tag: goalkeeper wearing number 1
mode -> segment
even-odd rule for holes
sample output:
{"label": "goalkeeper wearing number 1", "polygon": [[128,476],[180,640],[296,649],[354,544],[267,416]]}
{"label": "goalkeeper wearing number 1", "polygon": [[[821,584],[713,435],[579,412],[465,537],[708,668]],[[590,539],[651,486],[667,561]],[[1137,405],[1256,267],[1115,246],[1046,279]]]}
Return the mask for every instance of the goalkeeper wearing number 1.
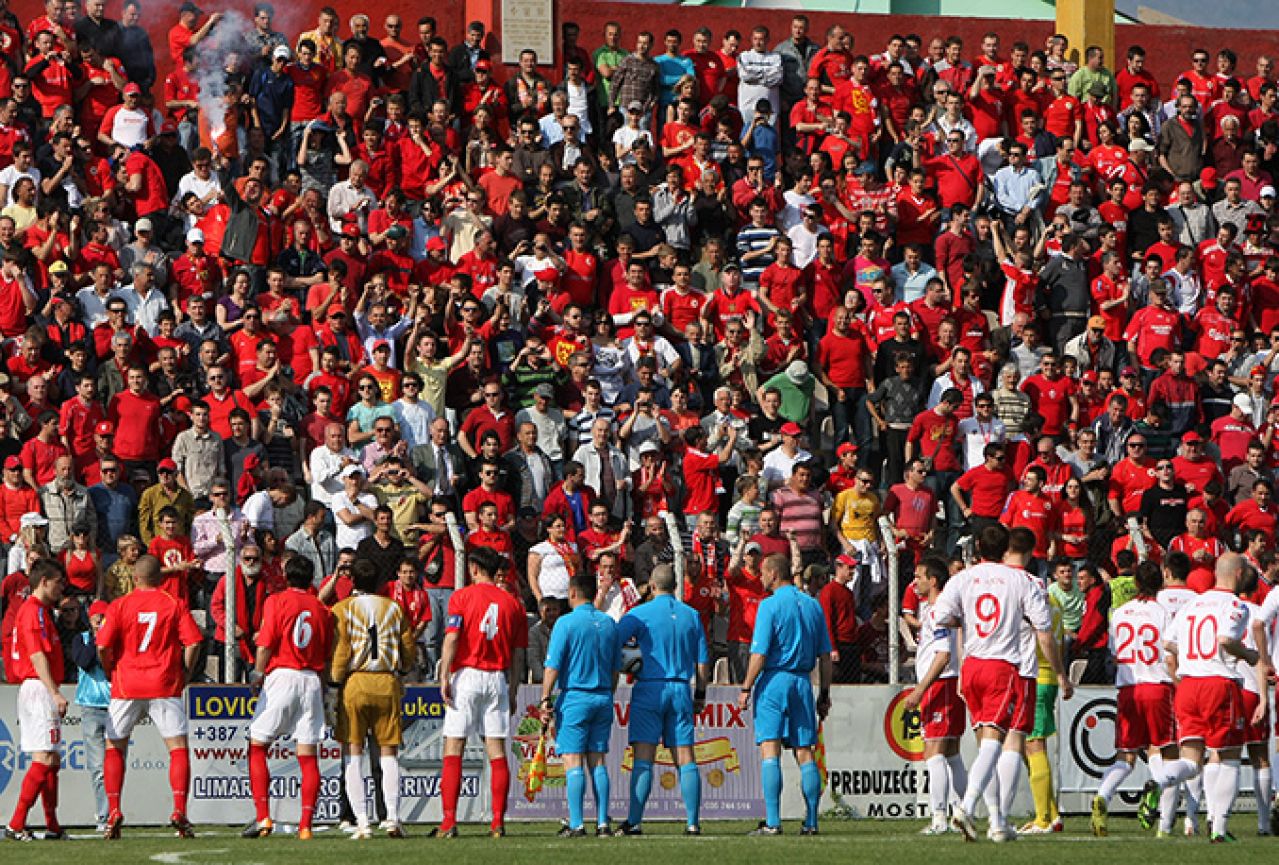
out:
{"label": "goalkeeper wearing number 1", "polygon": [[309,590],[314,578],[314,565],[308,558],[294,557],[285,564],[286,590],[272,595],[265,602],[261,628],[255,638],[257,650],[255,667],[249,677],[255,688],[261,689],[249,731],[249,776],[256,817],[242,833],[245,838],[265,837],[274,830],[270,812],[270,773],[267,761],[267,748],[279,738],[289,734],[295,738],[301,778],[301,812],[298,828],[298,839],[307,840],[312,837],[312,819],[321,786],[317,747],[324,733],[325,717],[322,676],[328,663],[333,641],[333,624],[328,610]]}
{"label": "goalkeeper wearing number 1", "polygon": [[352,567],[354,594],[335,605],[332,611],[336,631],[334,652],[330,668],[332,681],[342,687],[335,734],[349,760],[344,768],[346,787],[357,825],[353,840],[366,840],[372,837],[365,794],[364,743],[370,732],[378,746],[389,837],[405,837],[399,821],[400,770],[397,753],[402,741],[400,676],[413,667],[415,652],[414,633],[404,609],[390,599],[377,594],[382,581],[375,565],[366,560],[358,560]]}

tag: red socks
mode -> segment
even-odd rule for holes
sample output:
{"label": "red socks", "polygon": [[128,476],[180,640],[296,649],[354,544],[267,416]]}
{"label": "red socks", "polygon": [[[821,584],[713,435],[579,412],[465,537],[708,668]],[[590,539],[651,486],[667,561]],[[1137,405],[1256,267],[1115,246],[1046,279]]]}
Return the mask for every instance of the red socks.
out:
{"label": "red socks", "polygon": [[505,756],[490,761],[492,810],[493,814],[492,827],[497,828],[503,825],[508,801],[510,781],[510,774],[507,760]]}
{"label": "red socks", "polygon": [[46,766],[41,793],[42,802],[45,818],[45,824],[48,831],[58,833],[61,829],[57,816],[58,794],[58,784],[59,766]]}
{"label": "red socks", "polygon": [[458,802],[460,794],[462,775],[462,755],[451,756],[445,755],[443,759],[440,794],[442,802],[443,818],[440,828],[443,831],[453,828],[456,823]]}
{"label": "red socks", "polygon": [[267,761],[267,751],[266,746],[251,742],[249,747],[248,766],[251,791],[256,813],[256,819],[259,823],[269,818],[270,814],[270,776]]}
{"label": "red socks", "polygon": [[301,815],[299,823],[299,829],[310,829],[312,825],[313,814],[318,798],[321,780],[317,754],[305,755],[298,754],[298,760],[301,771]]}
{"label": "red socks", "polygon": [[177,814],[186,815],[188,793],[190,785],[190,771],[188,750],[184,747],[170,750],[170,762],[169,773],[170,783],[173,795],[174,809]]}
{"label": "red socks", "polygon": [[120,804],[125,772],[124,756],[121,750],[108,746],[105,750],[104,765],[104,786],[108,802],[108,809],[110,813],[115,813],[121,810]]}
{"label": "red socks", "polygon": [[24,777],[15,811],[8,826],[15,831],[21,831],[25,829],[27,815],[44,788],[49,767],[43,763],[33,761],[29,766]]}

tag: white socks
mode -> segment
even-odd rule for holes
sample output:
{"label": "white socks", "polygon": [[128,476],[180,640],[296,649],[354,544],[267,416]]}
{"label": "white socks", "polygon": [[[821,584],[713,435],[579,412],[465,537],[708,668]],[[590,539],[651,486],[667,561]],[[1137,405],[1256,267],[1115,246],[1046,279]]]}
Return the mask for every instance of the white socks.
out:
{"label": "white socks", "polygon": [[366,796],[366,774],[364,770],[364,755],[350,755],[345,770],[345,780],[347,796],[358,826],[367,828],[368,822],[368,816]]}
{"label": "white socks", "polygon": [[997,768],[1000,790],[1000,811],[1005,818],[1012,813],[1013,805],[1017,791],[1023,766],[1023,756],[1016,750],[1003,750],[998,760]]}
{"label": "white socks", "polygon": [[959,753],[946,758],[950,773],[950,785],[952,797],[961,802],[966,792],[968,781],[968,772]]}
{"label": "white socks", "polygon": [[988,738],[980,741],[978,753],[972,765],[969,775],[969,783],[962,802],[963,809],[971,816],[975,810],[978,801],[982,796],[987,786],[991,782],[1003,746],[997,739]]}
{"label": "white socks", "polygon": [[928,758],[926,762],[929,780],[929,795],[930,809],[934,820],[945,817],[949,795],[950,781],[948,770],[947,759],[944,755],[938,754]]}
{"label": "white socks", "polygon": [[[1215,797],[1210,794],[1209,802],[1215,802],[1212,812],[1212,832],[1216,835],[1227,834],[1229,817],[1238,793],[1241,761],[1237,759],[1220,763],[1215,783],[1216,793]],[[1204,792],[1208,791],[1206,780]]]}
{"label": "white socks", "polygon": [[1271,830],[1269,805],[1271,800],[1272,772],[1271,768],[1267,766],[1256,770],[1254,780],[1254,791],[1257,804],[1258,828],[1260,833],[1268,835]]}
{"label": "white socks", "polygon": [[1191,761],[1183,759],[1178,759],[1163,762],[1163,777],[1154,776],[1152,766],[1152,778],[1163,787],[1176,786],[1184,782],[1189,786],[1189,782],[1200,774],[1200,767]]}
{"label": "white socks", "polygon": [[1097,794],[1108,804],[1118,789],[1133,771],[1133,767],[1123,759],[1119,759],[1109,767],[1104,776]]}
{"label": "white socks", "polygon": [[386,810],[388,822],[399,824],[400,800],[400,765],[396,756],[381,756],[379,761],[382,774],[382,797]]}

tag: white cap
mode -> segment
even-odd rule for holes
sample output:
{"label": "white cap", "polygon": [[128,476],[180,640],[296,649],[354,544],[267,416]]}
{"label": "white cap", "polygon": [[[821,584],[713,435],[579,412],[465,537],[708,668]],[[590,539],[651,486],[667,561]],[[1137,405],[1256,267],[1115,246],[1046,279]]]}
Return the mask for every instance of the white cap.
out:
{"label": "white cap", "polygon": [[1129,152],[1136,152],[1141,151],[1152,152],[1154,148],[1149,142],[1142,138],[1135,138],[1129,143],[1128,148]]}
{"label": "white cap", "polygon": [[365,476],[365,472],[362,466],[358,464],[352,464],[347,466],[341,471],[340,476],[343,479],[357,475]]}
{"label": "white cap", "polygon": [[661,449],[656,442],[649,440],[641,444],[638,449],[638,454],[642,455],[646,453],[659,453]]}
{"label": "white cap", "polygon": [[285,45],[279,45],[273,50],[272,54],[273,58],[282,58],[286,60],[291,59],[291,50]]}
{"label": "white cap", "polygon": [[190,228],[186,234],[186,241],[188,244],[193,243],[202,243],[206,240],[203,231],[198,228]]}
{"label": "white cap", "polygon": [[38,512],[29,512],[22,515],[20,519],[20,528],[39,527],[49,525],[49,520],[44,516]]}
{"label": "white cap", "polygon": [[1262,187],[1259,193],[1259,197],[1276,197],[1276,190],[1274,186],[1268,185],[1263,187]]}
{"label": "white cap", "polygon": [[1233,406],[1245,412],[1252,412],[1252,402],[1250,397],[1245,394],[1237,394],[1233,399]]}

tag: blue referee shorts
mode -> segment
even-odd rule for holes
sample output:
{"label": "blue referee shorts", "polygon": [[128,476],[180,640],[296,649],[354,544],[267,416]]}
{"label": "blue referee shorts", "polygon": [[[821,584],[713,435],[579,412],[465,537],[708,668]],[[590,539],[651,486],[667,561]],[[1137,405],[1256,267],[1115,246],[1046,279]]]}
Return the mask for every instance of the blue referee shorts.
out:
{"label": "blue referee shorts", "polygon": [[561,694],[556,707],[556,749],[561,754],[605,753],[608,749],[613,717],[613,700],[610,692],[570,691]]}
{"label": "blue referee shorts", "polygon": [[669,748],[692,746],[694,742],[694,710],[692,696],[687,682],[671,681],[637,681],[632,690],[629,719],[629,743],[661,744]]}
{"label": "blue referee shorts", "polygon": [[760,677],[755,688],[754,711],[755,738],[757,744],[778,739],[787,747],[796,748],[814,747],[817,741],[817,717],[811,682],[808,676],[782,671],[765,671]]}

